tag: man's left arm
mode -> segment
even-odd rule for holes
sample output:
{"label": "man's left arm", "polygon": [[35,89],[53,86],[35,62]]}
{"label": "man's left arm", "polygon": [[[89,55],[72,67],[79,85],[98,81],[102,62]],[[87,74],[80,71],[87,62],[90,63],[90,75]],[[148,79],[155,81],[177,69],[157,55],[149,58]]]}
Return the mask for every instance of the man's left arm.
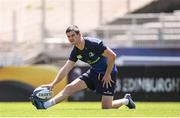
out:
{"label": "man's left arm", "polygon": [[107,58],[107,68],[104,76],[102,80],[103,82],[103,86],[107,86],[105,87],[107,88],[112,85],[110,84],[115,82],[111,79],[111,74],[114,63],[116,58],[116,54],[109,48],[107,46],[106,51],[105,49],[102,55]]}

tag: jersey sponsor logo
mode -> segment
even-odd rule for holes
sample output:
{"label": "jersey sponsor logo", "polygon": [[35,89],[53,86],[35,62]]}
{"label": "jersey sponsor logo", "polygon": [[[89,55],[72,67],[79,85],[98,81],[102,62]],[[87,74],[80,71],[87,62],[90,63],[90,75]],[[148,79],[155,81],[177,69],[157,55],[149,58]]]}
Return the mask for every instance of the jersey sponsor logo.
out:
{"label": "jersey sponsor logo", "polygon": [[77,55],[78,60],[79,59],[82,59],[82,56],[81,55]]}
{"label": "jersey sponsor logo", "polygon": [[93,64],[97,62],[100,58],[99,56],[96,60],[92,61],[88,60],[87,62],[90,64]]}
{"label": "jersey sponsor logo", "polygon": [[95,54],[93,52],[89,52],[89,57],[93,57]]}

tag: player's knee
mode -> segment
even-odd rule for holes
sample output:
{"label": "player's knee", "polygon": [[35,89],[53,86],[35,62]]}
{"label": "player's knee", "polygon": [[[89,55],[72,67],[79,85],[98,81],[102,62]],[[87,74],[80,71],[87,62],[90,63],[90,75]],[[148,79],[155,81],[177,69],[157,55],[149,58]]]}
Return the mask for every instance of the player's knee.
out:
{"label": "player's knee", "polygon": [[112,105],[110,104],[102,104],[102,109],[111,109],[112,107]]}
{"label": "player's knee", "polygon": [[72,85],[68,84],[65,88],[65,92],[68,94],[72,93],[74,88]]}
{"label": "player's knee", "polygon": [[108,106],[104,105],[103,104],[102,109],[111,109],[112,107],[113,106]]}
{"label": "player's knee", "polygon": [[102,98],[101,103],[102,101],[102,109],[108,109],[112,108],[112,101],[113,97],[111,96],[104,96],[103,94]]}

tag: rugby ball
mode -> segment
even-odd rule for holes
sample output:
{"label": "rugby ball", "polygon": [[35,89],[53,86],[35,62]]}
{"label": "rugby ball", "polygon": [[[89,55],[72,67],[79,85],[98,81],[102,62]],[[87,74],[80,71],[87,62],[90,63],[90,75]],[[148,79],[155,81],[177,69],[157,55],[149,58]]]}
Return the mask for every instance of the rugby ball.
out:
{"label": "rugby ball", "polygon": [[53,91],[50,90],[46,87],[40,87],[36,88],[33,92],[33,95],[41,101],[46,101],[52,98],[53,96]]}

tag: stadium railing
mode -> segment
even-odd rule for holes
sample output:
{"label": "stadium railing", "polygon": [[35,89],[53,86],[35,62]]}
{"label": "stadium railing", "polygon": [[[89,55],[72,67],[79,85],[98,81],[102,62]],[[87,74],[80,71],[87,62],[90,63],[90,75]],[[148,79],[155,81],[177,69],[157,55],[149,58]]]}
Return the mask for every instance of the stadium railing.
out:
{"label": "stadium railing", "polygon": [[[123,24],[117,25],[104,25],[99,27],[95,30],[90,33],[95,36],[100,37],[108,44],[113,44],[109,46],[111,47],[116,46],[147,46],[150,44],[149,46],[154,46],[163,47],[169,46],[174,47],[179,47],[180,40],[180,20],[178,15],[174,14],[169,14],[162,13],[160,14],[144,14],[128,15],[123,17],[122,19],[129,19],[130,22],[124,25]],[[152,44],[148,42],[153,42],[153,45]],[[154,18],[155,19],[157,20],[155,22]],[[151,19],[152,21],[149,20]],[[123,41],[124,43],[121,42]],[[140,45],[137,44],[139,43]]]}

